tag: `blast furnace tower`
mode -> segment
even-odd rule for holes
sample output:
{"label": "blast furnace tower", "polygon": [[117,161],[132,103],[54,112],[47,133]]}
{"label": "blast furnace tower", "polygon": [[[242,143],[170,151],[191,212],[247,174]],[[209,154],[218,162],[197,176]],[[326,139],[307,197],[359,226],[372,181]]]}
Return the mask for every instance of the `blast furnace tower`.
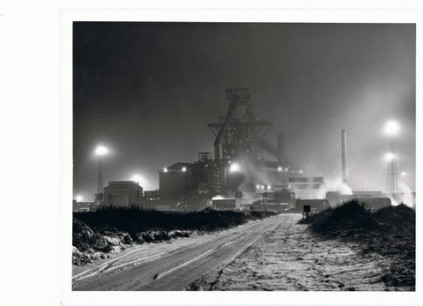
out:
{"label": "blast furnace tower", "polygon": [[[272,122],[260,120],[254,115],[252,108],[250,92],[248,88],[232,88],[226,90],[226,98],[229,104],[227,113],[225,117],[221,117],[219,122],[207,124],[215,136],[214,147],[214,188],[216,194],[225,193],[225,190],[237,188],[237,184],[246,184],[248,189],[255,191],[257,186],[280,185],[287,183],[288,173],[291,175],[297,171],[293,163],[288,160],[285,154],[285,136],[282,132],[277,135],[277,143],[276,147],[269,143],[264,137],[272,125]],[[269,161],[264,158],[264,152],[275,158],[275,161]],[[244,179],[240,176],[239,172],[244,174]]]}

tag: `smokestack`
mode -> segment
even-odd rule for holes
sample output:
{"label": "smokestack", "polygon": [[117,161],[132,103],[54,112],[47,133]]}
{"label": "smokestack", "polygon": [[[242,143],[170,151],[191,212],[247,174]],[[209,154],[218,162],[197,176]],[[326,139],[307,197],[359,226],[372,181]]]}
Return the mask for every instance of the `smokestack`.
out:
{"label": "smokestack", "polygon": [[346,130],[344,129],[341,130],[342,146],[342,182],[343,184],[347,184],[347,180],[346,165]]}
{"label": "smokestack", "polygon": [[285,134],[283,133],[278,133],[277,136],[277,145],[278,163],[281,164],[282,164],[283,160],[285,157]]}

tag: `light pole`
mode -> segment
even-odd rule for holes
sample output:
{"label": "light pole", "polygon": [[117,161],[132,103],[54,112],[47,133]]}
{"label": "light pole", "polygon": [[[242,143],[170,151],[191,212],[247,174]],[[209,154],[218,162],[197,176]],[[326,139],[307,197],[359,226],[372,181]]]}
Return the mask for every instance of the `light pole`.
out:
{"label": "light pole", "polygon": [[106,147],[99,145],[95,150],[95,154],[98,158],[98,173],[97,188],[97,192],[95,195],[95,202],[99,204],[103,201],[103,183],[102,164],[102,157],[106,155],[108,153],[108,149]]}
{"label": "light pole", "polygon": [[396,156],[394,153],[394,147],[393,138],[399,134],[400,129],[400,125],[394,120],[390,120],[385,123],[384,130],[385,134],[390,138],[390,151],[387,155],[388,162],[387,173],[387,193],[393,194],[398,191],[397,167],[396,162]]}

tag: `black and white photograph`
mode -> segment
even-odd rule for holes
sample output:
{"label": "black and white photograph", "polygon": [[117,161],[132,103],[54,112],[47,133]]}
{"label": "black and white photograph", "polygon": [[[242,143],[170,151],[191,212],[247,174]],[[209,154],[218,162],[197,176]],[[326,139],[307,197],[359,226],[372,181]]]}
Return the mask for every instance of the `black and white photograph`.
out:
{"label": "black and white photograph", "polygon": [[416,23],[209,22],[107,21],[85,20],[72,23],[72,200],[72,277],[72,291],[362,291],[369,292],[399,291],[416,292]]}
{"label": "black and white photograph", "polygon": [[0,305],[20,306],[135,305],[249,306],[258,305],[423,305],[423,218],[419,206],[423,174],[422,118],[423,70],[423,4],[415,0],[316,0],[312,1],[278,0],[136,0],[39,0],[0,0],[0,244]]}

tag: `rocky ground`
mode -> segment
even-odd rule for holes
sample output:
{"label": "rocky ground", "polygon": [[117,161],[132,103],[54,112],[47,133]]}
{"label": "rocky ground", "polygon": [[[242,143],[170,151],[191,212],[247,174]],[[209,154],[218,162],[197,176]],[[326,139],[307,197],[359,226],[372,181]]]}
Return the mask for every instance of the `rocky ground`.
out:
{"label": "rocky ground", "polygon": [[73,235],[72,264],[77,265],[83,265],[98,260],[108,258],[113,254],[118,253],[135,244],[155,243],[168,241],[180,238],[184,238],[232,228],[250,221],[265,218],[275,213],[249,213],[230,211],[217,211],[208,209],[198,212],[187,213],[171,212],[146,211],[136,208],[109,208],[95,212],[73,214]]}
{"label": "rocky ground", "polygon": [[72,263],[75,265],[83,265],[101,259],[110,258],[110,255],[118,253],[133,245],[135,243],[140,244],[167,241],[174,239],[190,237],[193,233],[193,231],[183,231],[179,230],[167,231],[147,231],[139,233],[138,240],[134,241],[131,236],[127,233],[119,231],[95,231],[78,219],[74,219],[73,224],[73,236]]}

